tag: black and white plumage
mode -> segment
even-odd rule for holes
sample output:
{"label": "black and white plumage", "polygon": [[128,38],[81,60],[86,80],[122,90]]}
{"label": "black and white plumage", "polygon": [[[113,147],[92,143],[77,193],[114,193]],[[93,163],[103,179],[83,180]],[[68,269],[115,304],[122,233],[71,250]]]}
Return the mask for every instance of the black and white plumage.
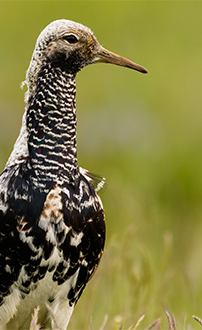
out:
{"label": "black and white plumage", "polygon": [[[26,95],[26,108],[23,117],[21,130],[10,157],[0,178],[0,330],[29,328],[31,314],[36,306],[40,306],[40,322],[44,328],[54,329],[56,325],[45,306],[45,301],[50,304],[57,323],[61,330],[65,330],[67,326],[75,305],[87,283],[97,268],[103,251],[105,238],[105,221],[102,203],[94,186],[96,179],[87,171],[77,166],[76,134],[75,79],[76,73],[89,64],[99,62],[106,62],[128,67],[146,73],[146,69],[101,47],[90,29],[80,24],[66,20],[59,20],[53,22],[44,29],[38,38],[26,77],[26,84],[28,88]],[[103,181],[99,180],[98,187],[102,187]]]}

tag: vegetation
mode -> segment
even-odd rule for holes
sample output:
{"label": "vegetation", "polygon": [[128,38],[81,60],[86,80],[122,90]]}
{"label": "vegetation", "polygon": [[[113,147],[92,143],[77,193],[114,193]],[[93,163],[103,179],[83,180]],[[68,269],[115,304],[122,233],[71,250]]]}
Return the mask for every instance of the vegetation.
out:
{"label": "vegetation", "polygon": [[[31,322],[30,326],[30,330],[40,330],[40,326],[38,323],[38,316],[39,308],[37,307],[34,311]],[[168,322],[168,330],[177,330],[177,327],[175,317],[173,313],[171,317],[167,311],[166,314]],[[151,323],[146,329],[147,330],[153,330],[151,329],[161,330],[161,320],[159,317],[158,319]],[[146,315],[142,315],[135,324],[136,325],[132,325],[127,329],[130,330],[137,330],[139,327],[145,316]],[[101,326],[100,326],[99,330],[104,330],[107,322],[108,321],[108,317],[109,316],[105,315],[104,319]],[[202,320],[198,317],[194,315],[192,316],[202,327]],[[124,323],[126,322],[122,322],[117,328],[117,330],[124,330],[125,328]],[[92,317],[90,320],[89,330],[93,330],[93,328]],[[185,323],[183,329],[187,329],[187,327]],[[47,309],[51,310],[50,306],[47,305]],[[61,329],[57,326],[58,327],[54,330],[59,330]],[[190,326],[189,329],[191,330]]]}
{"label": "vegetation", "polygon": [[41,30],[54,19],[67,18],[80,22],[92,28],[101,44],[105,47],[126,57],[146,67],[150,71],[146,76],[131,70],[103,64],[93,65],[79,73],[77,80],[78,152],[79,164],[93,172],[105,176],[107,184],[101,195],[106,212],[107,238],[105,252],[98,270],[79,301],[70,322],[70,329],[89,329],[89,319],[93,317],[93,329],[99,329],[105,314],[109,314],[106,329],[118,330],[125,319],[125,329],[136,323],[142,314],[146,315],[138,326],[138,330],[145,329],[155,320],[161,318],[161,329],[168,329],[168,321],[165,315],[165,311],[175,315],[178,329],[201,329],[201,325],[192,318],[192,314],[202,317],[202,261],[201,257],[202,243],[202,108],[201,80],[202,64],[201,20],[202,2],[128,1],[0,1],[0,42],[1,46],[0,59],[0,164],[2,171],[19,131],[24,106],[23,93],[18,87],[24,79],[36,38]]}

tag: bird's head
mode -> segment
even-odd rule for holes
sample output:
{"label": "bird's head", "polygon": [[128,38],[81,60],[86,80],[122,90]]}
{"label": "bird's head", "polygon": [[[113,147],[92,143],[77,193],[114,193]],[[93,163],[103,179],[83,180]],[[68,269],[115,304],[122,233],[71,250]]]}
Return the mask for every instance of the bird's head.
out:
{"label": "bird's head", "polygon": [[62,19],[54,21],[51,23],[42,31],[37,40],[30,65],[27,71],[26,80],[28,88],[28,96],[34,92],[38,74],[43,67],[49,63],[53,66],[60,67],[67,72],[75,74],[80,70],[86,66],[93,63],[101,62],[114,64],[130,68],[139,71],[143,73],[147,73],[147,70],[143,67],[126,59],[103,48],[98,42],[92,31],[87,27],[69,20]]}

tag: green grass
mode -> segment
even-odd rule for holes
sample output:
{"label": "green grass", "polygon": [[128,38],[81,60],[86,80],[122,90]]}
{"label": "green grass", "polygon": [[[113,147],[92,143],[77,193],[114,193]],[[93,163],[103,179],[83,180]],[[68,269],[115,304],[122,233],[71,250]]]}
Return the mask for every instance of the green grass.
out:
{"label": "green grass", "polygon": [[99,329],[105,315],[109,314],[106,329],[117,329],[122,325],[116,320],[125,320],[125,329],[136,323],[142,314],[146,315],[137,329],[146,329],[152,322],[160,317],[162,329],[168,329],[168,322],[165,311],[175,315],[178,329],[201,329],[200,325],[193,319],[192,315],[202,316],[202,262],[201,258],[202,244],[202,108],[201,80],[202,64],[201,22],[202,2],[134,1],[10,1],[2,1],[0,5],[0,28],[2,32],[0,36],[0,166],[2,170],[19,130],[24,106],[23,93],[18,87],[24,79],[36,38],[43,27],[54,19],[66,17],[91,26],[100,42],[105,47],[145,66],[149,71],[148,75],[142,75],[134,71],[108,65],[94,65],[79,73],[77,80],[78,148],[79,165],[106,177],[106,187],[101,194],[106,214],[107,230],[107,241],[104,255],[97,272],[87,287],[77,305],[69,325],[70,329],[88,329],[91,315],[93,319],[93,329]]}

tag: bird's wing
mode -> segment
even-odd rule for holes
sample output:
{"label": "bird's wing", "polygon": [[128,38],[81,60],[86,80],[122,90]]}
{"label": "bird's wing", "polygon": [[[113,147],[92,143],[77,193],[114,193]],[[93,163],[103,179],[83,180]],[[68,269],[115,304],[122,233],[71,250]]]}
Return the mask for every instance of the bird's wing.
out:
{"label": "bird's wing", "polygon": [[105,224],[103,208],[101,201],[94,189],[87,179],[81,174],[77,192],[72,188],[67,186],[68,194],[62,193],[63,206],[64,222],[69,230],[68,231],[60,247],[60,248],[63,253],[63,259],[58,266],[53,276],[54,280],[61,284],[65,281],[70,280],[71,283],[69,292],[67,296],[70,306],[75,304],[78,300],[87,283],[97,268],[104,248],[105,236]]}

